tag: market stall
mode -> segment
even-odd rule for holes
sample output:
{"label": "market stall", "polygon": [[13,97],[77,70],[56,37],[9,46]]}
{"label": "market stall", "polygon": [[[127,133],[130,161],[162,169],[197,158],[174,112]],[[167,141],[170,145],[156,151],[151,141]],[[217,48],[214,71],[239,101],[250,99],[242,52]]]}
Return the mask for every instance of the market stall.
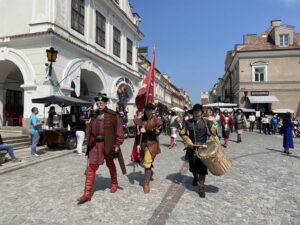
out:
{"label": "market stall", "polygon": [[[43,142],[50,148],[56,147],[58,145],[65,145],[69,149],[73,149],[76,147],[77,143],[75,132],[73,128],[72,123],[74,124],[74,119],[73,121],[72,115],[68,114],[56,115],[54,121],[54,126],[46,126],[48,125],[43,126],[41,132],[42,132]],[[80,107],[84,106],[88,107],[93,104],[90,102],[75,98],[66,96],[54,95],[50,96],[41,98],[32,99],[32,103],[37,103],[44,104],[44,107],[47,107],[53,104],[59,105],[62,109],[62,112],[65,112],[64,108],[70,106],[76,106]],[[45,114],[45,109],[44,112]]]}

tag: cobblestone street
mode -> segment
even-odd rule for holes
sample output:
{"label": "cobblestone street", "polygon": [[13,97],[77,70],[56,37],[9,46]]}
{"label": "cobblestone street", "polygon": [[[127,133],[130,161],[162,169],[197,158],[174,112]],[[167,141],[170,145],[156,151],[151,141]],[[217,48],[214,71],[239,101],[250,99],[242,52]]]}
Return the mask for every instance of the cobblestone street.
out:
{"label": "cobblestone street", "polygon": [[192,178],[188,170],[188,166],[184,159],[183,145],[179,141],[176,149],[172,150],[167,149],[168,137],[161,135],[162,153],[156,158],[154,179],[151,183],[151,192],[145,195],[142,188],[143,180],[143,169],[136,164],[130,162],[130,156],[133,140],[128,138],[122,147],[127,166],[127,176],[122,176],[117,162],[119,184],[120,188],[114,195],[109,192],[110,183],[109,172],[105,165],[100,167],[97,173],[94,196],[91,201],[81,205],[77,205],[76,199],[82,194],[85,178],[83,174],[86,164],[86,157],[75,154],[69,154],[17,170],[0,175],[1,183],[0,224],[7,225],[26,224],[30,225],[51,224],[111,224],[115,225],[134,224],[140,225],[147,224],[238,224],[272,224],[293,225],[300,224],[300,189],[299,185],[300,175],[300,139],[295,139],[295,148],[290,156],[282,154],[282,136],[267,136],[255,133],[243,133],[243,143],[237,144],[235,140],[236,136],[232,135],[229,146],[226,150],[233,162],[233,167],[227,174],[221,177],[215,177],[210,174],[207,178],[206,187],[207,194],[205,199],[200,199],[196,191],[196,187],[191,186]]}

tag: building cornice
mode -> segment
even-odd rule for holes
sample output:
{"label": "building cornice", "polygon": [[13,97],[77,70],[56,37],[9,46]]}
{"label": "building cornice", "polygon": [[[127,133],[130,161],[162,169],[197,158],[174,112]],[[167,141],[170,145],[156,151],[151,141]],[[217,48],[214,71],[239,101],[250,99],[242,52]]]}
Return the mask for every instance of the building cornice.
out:
{"label": "building cornice", "polygon": [[[122,69],[124,73],[125,73],[134,78],[137,79],[141,80],[140,75],[139,77],[138,71],[134,70],[123,63],[121,62],[116,61],[113,57],[104,53],[103,53],[96,49],[95,51],[99,53],[98,54],[88,49],[88,47],[92,46],[88,44],[81,40],[75,36],[69,33],[67,34],[70,36],[75,40],[79,42],[80,42],[80,44],[73,41],[56,32],[51,28],[50,27],[47,31],[32,33],[27,33],[8,36],[2,37],[0,37],[0,44],[10,42],[14,40],[21,39],[25,39],[35,37],[46,36],[55,37],[72,45],[92,55],[92,56],[102,60],[111,65],[112,65],[118,69]],[[100,53],[105,55],[105,57],[102,57],[99,55]],[[85,44],[87,48],[84,47]],[[56,26],[55,24],[52,25]]]}

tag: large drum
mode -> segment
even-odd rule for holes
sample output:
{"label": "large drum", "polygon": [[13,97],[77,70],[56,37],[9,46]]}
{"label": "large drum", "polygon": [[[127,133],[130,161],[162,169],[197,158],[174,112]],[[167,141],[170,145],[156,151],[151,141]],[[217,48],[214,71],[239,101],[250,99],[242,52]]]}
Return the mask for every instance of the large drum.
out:
{"label": "large drum", "polygon": [[215,141],[209,140],[209,141],[202,145],[194,145],[196,148],[196,154],[198,158],[199,158],[212,174],[216,176],[220,176],[224,174],[230,169],[232,164],[230,159],[225,154],[220,144]]}

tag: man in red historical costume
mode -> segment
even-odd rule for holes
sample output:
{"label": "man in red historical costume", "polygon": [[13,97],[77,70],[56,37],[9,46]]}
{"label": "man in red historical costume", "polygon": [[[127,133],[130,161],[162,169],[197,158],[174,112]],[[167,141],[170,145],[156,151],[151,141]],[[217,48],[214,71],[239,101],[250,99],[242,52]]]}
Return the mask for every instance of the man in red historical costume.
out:
{"label": "man in red historical costume", "polygon": [[90,123],[87,140],[87,147],[88,165],[86,171],[86,177],[84,193],[81,197],[77,199],[79,205],[80,204],[91,200],[92,196],[93,188],[95,177],[96,172],[100,165],[104,164],[104,160],[105,161],[110,173],[111,179],[111,187],[110,192],[113,193],[117,191],[118,187],[117,174],[116,167],[114,162],[114,158],[118,158],[123,174],[127,173],[126,172],[125,166],[120,146],[124,140],[124,134],[122,126],[116,112],[112,110],[107,108],[107,103],[109,99],[106,94],[99,94],[95,99],[97,107],[97,110],[95,111]]}

